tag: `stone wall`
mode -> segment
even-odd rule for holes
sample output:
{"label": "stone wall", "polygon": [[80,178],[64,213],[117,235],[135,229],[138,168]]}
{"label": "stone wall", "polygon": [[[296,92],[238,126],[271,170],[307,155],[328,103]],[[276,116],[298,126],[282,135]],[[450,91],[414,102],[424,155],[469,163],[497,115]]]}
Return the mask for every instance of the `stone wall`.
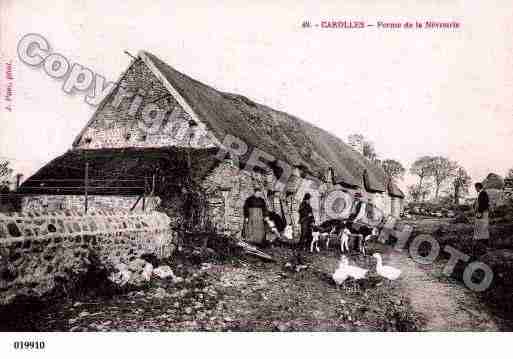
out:
{"label": "stone wall", "polygon": [[384,194],[378,193],[372,193],[374,194],[370,195],[370,202],[380,210],[383,211],[385,210],[387,205],[386,201],[386,197]]}
{"label": "stone wall", "polygon": [[393,197],[392,199],[391,197],[391,216],[398,218],[403,209],[403,199],[397,197]]}
{"label": "stone wall", "polygon": [[[189,129],[191,117],[170,94],[158,78],[151,72],[143,61],[138,60],[129,67],[120,80],[120,86],[107,98],[106,103],[101,106],[95,114],[90,124],[82,135],[77,148],[89,149],[108,148],[173,146],[211,147],[213,144],[212,135],[200,126]],[[153,121],[143,121],[143,110],[155,105],[160,111],[152,112]],[[157,119],[157,113],[163,113],[163,119]],[[190,133],[194,135],[191,143],[189,137]]]}
{"label": "stone wall", "polygon": [[390,196],[388,193],[370,193],[365,196],[364,200],[366,199],[376,207],[377,207],[382,214],[386,217],[388,216],[399,217],[400,212],[402,208],[402,199]]}
{"label": "stone wall", "polygon": [[[220,224],[218,230],[240,237],[243,223],[243,206],[245,201],[253,192],[253,187],[258,186],[265,190],[269,186],[265,175],[240,169],[233,161],[226,160],[214,169],[203,181],[202,186],[209,195],[211,221]],[[213,203],[217,203],[217,206],[212,206]]]}
{"label": "stone wall", "polygon": [[[298,231],[298,212],[299,206],[304,190],[297,188],[295,194],[287,196],[284,192],[273,192],[274,185],[276,180],[271,174],[267,174],[241,169],[232,161],[226,160],[214,169],[204,180],[202,184],[205,189],[210,195],[212,202],[218,202],[218,207],[209,211],[216,214],[212,220],[222,224],[225,233],[229,233],[240,237],[243,225],[243,207],[246,200],[253,192],[255,187],[261,188],[266,200],[268,209],[281,215],[281,204],[283,204],[283,210],[287,223],[293,225]],[[317,207],[314,207],[316,218],[319,216]],[[296,178],[292,176],[291,181],[293,182]]]}
{"label": "stone wall", "polygon": [[[245,201],[253,192],[253,188],[257,186],[263,189],[269,209],[281,215],[282,206],[287,223],[292,225],[295,236],[299,236],[299,207],[305,193],[310,193],[312,197],[311,202],[316,222],[319,224],[328,219],[322,205],[329,190],[344,190],[353,196],[372,203],[380,209],[386,217],[392,213],[392,198],[386,194],[372,194],[362,190],[344,189],[339,185],[320,184],[313,181],[306,180],[302,181],[297,172],[291,177],[287,186],[287,192],[272,192],[276,179],[271,175],[266,175],[241,169],[233,161],[225,160],[206,177],[201,185],[209,194],[210,202],[217,204],[210,207],[211,220],[219,224],[218,230],[235,235],[240,237],[243,224],[243,206]],[[396,201],[394,215],[399,215]]]}
{"label": "stone wall", "polygon": [[[27,195],[22,198],[21,205],[22,212],[27,211],[49,211],[72,210],[83,212],[85,207],[85,196],[81,195]],[[88,196],[88,209],[93,210],[108,209],[115,210],[113,209],[129,210],[135,205],[139,196],[104,196]],[[161,200],[157,197],[146,197],[144,201],[144,211],[149,212],[154,211]],[[143,200],[141,199],[137,204],[133,211],[143,211]]]}
{"label": "stone wall", "polygon": [[25,213],[0,213],[0,304],[7,304],[20,295],[39,297],[51,291],[59,280],[67,281],[86,272],[92,255],[104,265],[114,266],[120,263],[128,263],[149,252],[159,257],[169,257],[175,249],[176,236],[169,228],[169,217],[160,212],[140,213],[122,211],[100,210],[90,212],[86,215],[73,211],[47,212],[30,211]]}

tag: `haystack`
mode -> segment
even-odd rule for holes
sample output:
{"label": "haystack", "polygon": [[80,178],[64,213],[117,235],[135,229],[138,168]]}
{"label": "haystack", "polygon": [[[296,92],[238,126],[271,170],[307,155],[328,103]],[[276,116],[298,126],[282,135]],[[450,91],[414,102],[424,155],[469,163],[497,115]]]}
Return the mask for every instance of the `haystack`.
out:
{"label": "haystack", "polygon": [[504,179],[500,176],[494,173],[490,173],[483,182],[484,188],[488,190],[488,189],[492,189],[501,190],[504,188]]}

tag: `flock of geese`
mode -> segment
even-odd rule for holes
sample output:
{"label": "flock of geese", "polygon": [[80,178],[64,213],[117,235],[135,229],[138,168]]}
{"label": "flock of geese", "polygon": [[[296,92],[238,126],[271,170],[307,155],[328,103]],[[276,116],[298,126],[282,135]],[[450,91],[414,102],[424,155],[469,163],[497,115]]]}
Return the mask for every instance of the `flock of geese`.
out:
{"label": "flock of geese", "polygon": [[[364,269],[354,265],[349,264],[348,258],[344,255],[342,255],[338,267],[334,273],[332,274],[332,278],[336,284],[340,286],[348,279],[359,280],[366,278],[368,271],[367,269]],[[398,269],[388,265],[383,265],[381,256],[378,252],[372,255],[377,260],[376,269],[378,275],[382,277],[392,281],[398,279],[402,272]]]}

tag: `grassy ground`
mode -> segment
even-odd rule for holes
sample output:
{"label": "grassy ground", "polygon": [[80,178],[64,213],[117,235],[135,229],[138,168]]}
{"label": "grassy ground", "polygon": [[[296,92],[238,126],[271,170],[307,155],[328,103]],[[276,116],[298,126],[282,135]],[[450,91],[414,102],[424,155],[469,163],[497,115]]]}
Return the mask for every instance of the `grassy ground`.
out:
{"label": "grassy ground", "polygon": [[[414,235],[423,234],[430,234],[436,239],[442,249],[447,244],[469,255],[469,262],[480,260],[480,256],[491,250],[502,249],[513,249],[513,223],[497,223],[490,226],[490,235],[491,239],[489,243],[479,243],[474,248],[474,255],[472,252],[473,224],[453,223],[448,219],[420,218],[415,221],[408,221],[410,225],[414,226]],[[496,277],[487,291],[480,293],[470,293],[466,297],[475,297],[484,307],[476,311],[486,310],[499,319],[497,321],[501,330],[511,330],[513,326],[513,287],[503,284]],[[443,253],[430,269],[434,276],[438,277],[441,283],[463,286],[462,275],[465,265],[460,261],[451,277],[441,274],[443,266],[447,263],[448,256]],[[465,310],[475,311],[475,307],[464,309]]]}
{"label": "grassy ground", "polygon": [[[99,292],[86,294],[30,310],[26,308],[12,308],[2,313],[1,330],[62,331],[286,331],[405,331],[419,330],[424,319],[415,313],[403,293],[400,281],[392,283],[381,280],[372,269],[369,280],[339,288],[332,283],[330,276],[336,268],[338,257],[334,250],[324,251],[319,254],[303,254],[302,259],[308,267],[298,272],[286,266],[287,262],[294,263],[296,259],[293,249],[283,246],[277,246],[266,251],[275,258],[277,262],[266,262],[246,255],[220,256],[212,251],[200,254],[193,248],[188,248],[176,255],[170,265],[184,281],[180,283],[165,279],[155,279],[145,288],[121,294],[103,295]],[[365,268],[374,268],[375,263],[370,256],[355,255],[350,259]]]}

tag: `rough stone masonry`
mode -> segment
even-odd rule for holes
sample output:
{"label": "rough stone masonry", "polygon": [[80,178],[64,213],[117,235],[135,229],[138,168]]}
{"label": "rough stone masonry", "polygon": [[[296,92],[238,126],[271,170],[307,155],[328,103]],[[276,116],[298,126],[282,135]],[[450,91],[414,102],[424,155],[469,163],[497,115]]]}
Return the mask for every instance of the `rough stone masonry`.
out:
{"label": "rough stone masonry", "polygon": [[146,253],[151,253],[161,258],[169,257],[175,248],[176,234],[169,228],[170,219],[166,214],[154,211],[150,213],[107,210],[92,211],[86,214],[68,210],[43,213],[35,211],[15,213],[0,213],[0,305],[9,303],[19,296],[40,297],[54,289],[59,278],[66,281],[87,271],[91,254],[100,260],[101,264],[115,267],[121,263],[127,264]]}

